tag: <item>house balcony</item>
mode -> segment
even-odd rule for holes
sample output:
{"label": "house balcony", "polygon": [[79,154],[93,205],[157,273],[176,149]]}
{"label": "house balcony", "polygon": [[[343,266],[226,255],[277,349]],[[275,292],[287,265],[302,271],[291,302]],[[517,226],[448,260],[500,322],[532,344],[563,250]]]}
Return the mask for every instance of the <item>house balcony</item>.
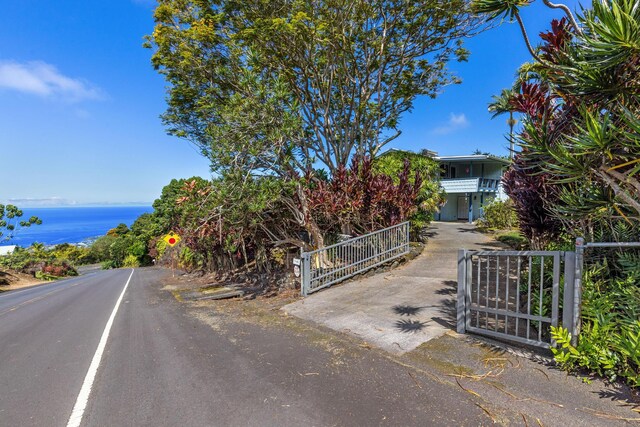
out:
{"label": "house balcony", "polygon": [[500,180],[496,179],[482,178],[457,178],[453,179],[442,179],[440,184],[447,194],[462,193],[466,193],[487,192],[494,193],[498,191]]}

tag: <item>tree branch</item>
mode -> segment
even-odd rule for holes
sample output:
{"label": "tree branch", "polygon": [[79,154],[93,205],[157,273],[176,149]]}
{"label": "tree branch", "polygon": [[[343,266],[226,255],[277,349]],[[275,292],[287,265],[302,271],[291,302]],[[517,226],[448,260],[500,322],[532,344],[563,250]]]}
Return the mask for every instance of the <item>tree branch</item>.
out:
{"label": "tree branch", "polygon": [[564,4],[557,4],[553,3],[548,0],[543,0],[543,3],[550,8],[561,9],[566,15],[572,24],[578,34],[582,34],[582,31],[568,6]]}
{"label": "tree branch", "polygon": [[601,166],[597,171],[596,169],[596,174],[608,185],[609,185],[614,192],[614,194],[638,212],[640,216],[640,202],[632,197],[609,175],[612,171],[607,171],[607,168],[605,166]]}
{"label": "tree branch", "polygon": [[516,20],[517,20],[521,30],[526,46],[530,53],[538,62],[543,63],[542,59],[537,55],[531,44],[522,19],[518,10],[516,8],[515,14]]}

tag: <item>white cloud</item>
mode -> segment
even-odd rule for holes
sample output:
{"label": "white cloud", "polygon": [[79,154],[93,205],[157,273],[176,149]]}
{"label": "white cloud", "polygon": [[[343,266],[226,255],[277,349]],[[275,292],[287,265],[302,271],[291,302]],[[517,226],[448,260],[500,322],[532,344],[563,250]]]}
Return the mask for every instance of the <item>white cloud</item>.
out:
{"label": "white cloud", "polygon": [[18,206],[19,208],[28,207],[56,206],[70,206],[77,205],[76,201],[54,196],[55,197],[41,198],[14,198],[6,200],[6,204],[12,204]]}
{"label": "white cloud", "polygon": [[59,72],[55,66],[39,61],[33,61],[22,63],[14,61],[0,61],[0,89],[6,89],[35,95],[43,97],[54,97],[65,101],[74,102],[85,100],[95,100],[103,98],[102,91],[84,80],[65,76]]}
{"label": "white cloud", "polygon": [[448,122],[444,125],[436,128],[433,131],[434,134],[443,135],[449,134],[461,129],[468,127],[470,123],[466,117],[464,113],[459,114],[451,113]]}

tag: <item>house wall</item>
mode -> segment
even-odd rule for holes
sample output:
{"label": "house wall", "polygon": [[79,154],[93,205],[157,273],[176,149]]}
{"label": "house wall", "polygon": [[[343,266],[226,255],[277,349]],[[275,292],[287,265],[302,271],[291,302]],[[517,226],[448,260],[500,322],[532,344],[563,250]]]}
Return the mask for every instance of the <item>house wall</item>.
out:
{"label": "house wall", "polygon": [[446,202],[444,206],[440,210],[440,212],[436,214],[436,219],[443,221],[457,221],[457,202],[458,194],[447,194],[446,198]]}
{"label": "house wall", "polygon": [[[435,216],[436,220],[445,221],[458,221],[458,205],[457,207],[458,199],[457,198],[465,194],[454,193],[452,194],[447,194],[446,203]],[[497,195],[493,193],[472,193],[473,216],[474,221],[483,216],[483,208],[497,198]]]}
{"label": "house wall", "polygon": [[484,178],[495,179],[501,179],[502,175],[502,173],[503,165],[494,163],[485,163],[484,166]]}
{"label": "house wall", "polygon": [[505,201],[509,198],[504,189],[501,181],[498,188],[497,197],[497,199],[501,201]]}
{"label": "house wall", "polygon": [[464,178],[479,177],[493,179],[500,179],[502,175],[503,164],[492,162],[477,162],[469,163],[445,162],[444,164],[449,167],[449,175],[444,178],[451,178],[451,168],[455,168],[455,178]]}
{"label": "house wall", "polygon": [[[448,162],[442,163],[448,166],[448,174],[442,179],[451,179],[451,168],[455,168],[455,179],[474,178],[483,178],[499,180],[502,178],[504,165],[494,161],[485,162],[479,161],[477,162]],[[483,216],[483,208],[494,200],[504,200],[508,199],[500,183],[497,193],[488,192],[480,193],[471,193],[474,221]],[[449,193],[446,197],[446,203],[435,216],[436,220],[447,221],[454,221],[458,220],[458,197],[466,194],[464,193]]]}

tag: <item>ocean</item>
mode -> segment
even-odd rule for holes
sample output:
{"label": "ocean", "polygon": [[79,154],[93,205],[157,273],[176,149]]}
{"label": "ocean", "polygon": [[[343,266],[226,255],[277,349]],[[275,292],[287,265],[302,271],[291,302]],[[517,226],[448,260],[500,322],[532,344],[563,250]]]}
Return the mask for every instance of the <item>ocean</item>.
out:
{"label": "ocean", "polygon": [[105,234],[110,229],[121,223],[131,226],[141,214],[154,211],[151,206],[110,206],[108,207],[62,207],[40,208],[23,208],[23,220],[33,216],[39,217],[42,221],[42,225],[33,225],[28,228],[21,228],[10,241],[1,241],[0,245],[18,245],[24,247],[30,246],[34,241],[48,245],[54,245],[64,243],[70,243],[75,244],[89,241]]}

